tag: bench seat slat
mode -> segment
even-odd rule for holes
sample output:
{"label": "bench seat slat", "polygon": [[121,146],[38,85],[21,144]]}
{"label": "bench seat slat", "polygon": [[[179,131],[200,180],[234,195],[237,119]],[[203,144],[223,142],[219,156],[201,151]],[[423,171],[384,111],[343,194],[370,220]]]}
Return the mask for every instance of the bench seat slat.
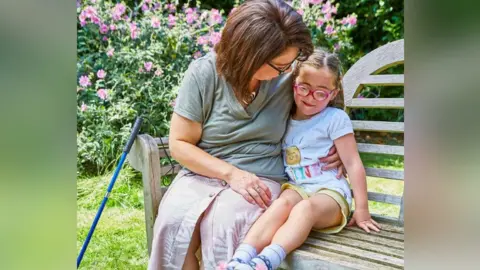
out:
{"label": "bench seat slat", "polygon": [[404,99],[402,98],[355,98],[353,99],[352,99],[350,104],[346,104],[350,108],[372,108],[393,109],[403,109],[404,107]]}
{"label": "bench seat slat", "polygon": [[359,143],[357,144],[359,153],[371,153],[386,154],[404,156],[404,147],[402,146],[387,145],[375,144]]}

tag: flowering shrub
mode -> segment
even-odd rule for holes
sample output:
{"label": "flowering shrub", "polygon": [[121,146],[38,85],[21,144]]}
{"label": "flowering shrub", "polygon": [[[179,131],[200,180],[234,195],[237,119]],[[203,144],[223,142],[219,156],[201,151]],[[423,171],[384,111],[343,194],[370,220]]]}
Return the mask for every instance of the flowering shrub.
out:
{"label": "flowering shrub", "polygon": [[[169,122],[178,87],[185,71],[191,61],[210,51],[220,39],[222,29],[226,20],[225,12],[215,9],[203,10],[185,5],[180,7],[166,1],[150,0],[139,1],[139,5],[132,9],[123,2],[101,1],[77,1],[78,24],[77,29],[77,132],[78,160],[77,164],[79,173],[101,173],[112,166],[121,152],[136,116],[141,114],[145,119],[141,132],[161,136],[168,135]],[[351,47],[350,31],[356,25],[356,14],[351,14],[343,18],[336,18],[338,4],[334,1],[311,1],[294,1],[290,3],[304,18],[312,33],[314,44],[328,47],[332,50],[340,51]]]}

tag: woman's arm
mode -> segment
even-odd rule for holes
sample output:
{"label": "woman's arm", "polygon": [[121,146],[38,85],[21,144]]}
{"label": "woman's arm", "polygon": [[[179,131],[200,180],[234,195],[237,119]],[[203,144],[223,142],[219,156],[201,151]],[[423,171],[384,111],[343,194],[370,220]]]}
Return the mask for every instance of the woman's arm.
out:
{"label": "woman's arm", "polygon": [[172,114],[171,125],[169,137],[169,147],[173,158],[193,172],[212,178],[222,179],[228,182],[233,172],[236,168],[232,165],[224,161],[212,156],[196,146],[202,135],[202,125],[199,123],[183,117],[175,113]]}
{"label": "woman's arm", "polygon": [[354,216],[349,224],[350,225],[356,222],[358,226],[369,232],[369,228],[379,232],[377,223],[372,220],[369,211],[366,178],[365,170],[358,152],[354,135],[350,133],[334,140],[334,143],[341,159],[349,176],[349,179],[352,186],[355,203],[355,209]]}
{"label": "woman's arm", "polygon": [[232,189],[240,194],[248,201],[253,204],[256,204],[264,208],[270,204],[271,193],[267,186],[257,177],[253,174],[239,169],[232,165],[207,153],[196,146],[202,135],[202,124],[183,117],[173,112],[171,123],[169,138],[169,147],[173,158],[193,172],[208,177],[225,180],[232,188]]}

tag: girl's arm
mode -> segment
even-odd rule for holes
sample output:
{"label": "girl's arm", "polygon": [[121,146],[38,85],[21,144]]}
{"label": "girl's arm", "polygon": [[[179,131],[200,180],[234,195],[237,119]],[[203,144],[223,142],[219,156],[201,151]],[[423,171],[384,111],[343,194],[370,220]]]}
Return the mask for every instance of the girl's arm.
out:
{"label": "girl's arm", "polygon": [[341,159],[349,176],[349,179],[352,186],[355,203],[355,209],[353,217],[349,224],[350,225],[356,222],[358,226],[369,232],[369,229],[379,231],[377,223],[371,219],[368,206],[368,200],[366,178],[366,173],[359,155],[355,139],[353,134],[350,133],[335,140],[333,140]]}

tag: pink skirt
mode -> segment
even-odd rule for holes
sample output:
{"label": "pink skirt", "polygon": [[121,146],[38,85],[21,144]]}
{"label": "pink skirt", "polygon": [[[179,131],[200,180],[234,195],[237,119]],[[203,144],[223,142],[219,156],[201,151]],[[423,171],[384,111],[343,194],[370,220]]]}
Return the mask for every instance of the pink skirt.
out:
{"label": "pink skirt", "polygon": [[[235,250],[242,241],[250,228],[264,210],[257,206],[249,203],[239,194],[232,190],[226,182],[201,176],[182,170],[174,180],[161,201],[154,227],[154,235],[148,268],[150,270],[161,270],[182,269],[195,226],[200,221],[200,231],[202,264],[205,269],[215,269],[220,262],[230,260]],[[272,194],[272,199],[278,198],[281,187],[279,183],[265,178],[260,179],[269,187]],[[203,213],[202,220],[198,220]]]}

